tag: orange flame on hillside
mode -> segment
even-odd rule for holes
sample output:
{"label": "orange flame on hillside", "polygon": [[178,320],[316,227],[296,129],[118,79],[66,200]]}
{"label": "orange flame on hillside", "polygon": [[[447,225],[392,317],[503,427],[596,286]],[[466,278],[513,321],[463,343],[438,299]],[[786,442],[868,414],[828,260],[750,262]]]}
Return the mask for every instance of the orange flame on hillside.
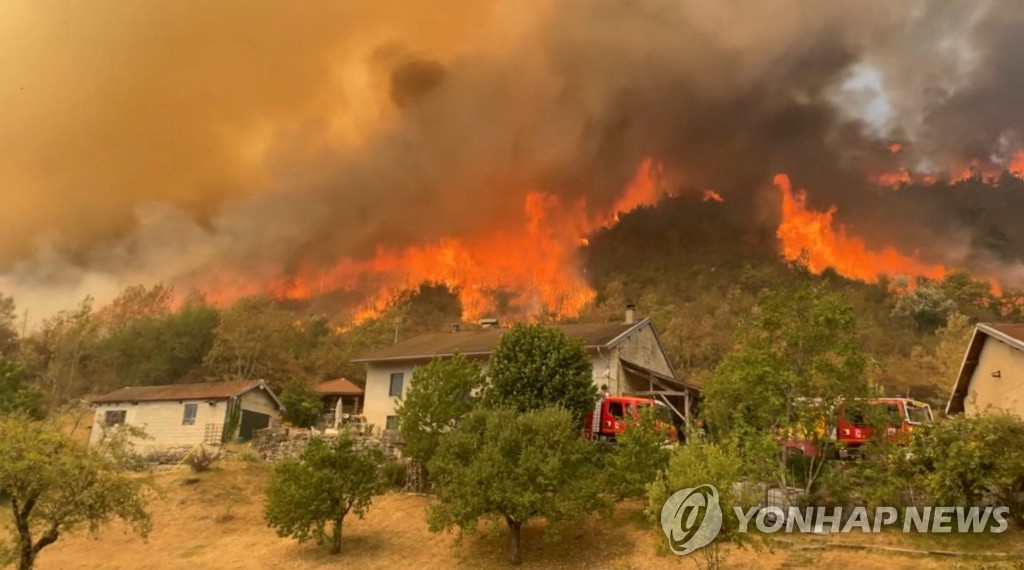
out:
{"label": "orange flame on hillside", "polygon": [[518,315],[538,315],[545,312],[561,317],[575,317],[596,295],[585,280],[577,256],[577,250],[591,231],[614,225],[620,215],[640,207],[657,203],[660,198],[658,185],[661,167],[648,158],[640,164],[634,177],[609,211],[589,218],[583,199],[565,204],[559,197],[540,191],[528,192],[523,205],[524,226],[517,230],[497,230],[469,237],[446,237],[429,244],[401,249],[379,248],[370,260],[342,259],[327,269],[307,263],[290,277],[259,284],[246,282],[232,283],[222,275],[214,276],[205,288],[213,290],[212,300],[225,302],[246,294],[266,293],[283,299],[306,299],[336,291],[360,291],[367,295],[365,305],[355,313],[353,321],[357,323],[381,313],[401,291],[426,283],[444,284],[458,295],[463,307],[463,318],[470,321],[499,311],[499,305]]}
{"label": "orange flame on hillside", "polygon": [[892,247],[885,247],[878,251],[870,251],[863,239],[850,235],[843,225],[833,228],[833,218],[838,209],[834,205],[824,212],[816,212],[807,207],[805,191],[801,190],[794,193],[788,176],[779,173],[773,181],[782,194],[782,220],[777,230],[777,235],[781,243],[783,256],[789,261],[802,260],[812,272],[818,273],[830,267],[843,276],[867,282],[875,282],[880,275],[924,276],[933,279],[940,279],[948,272],[943,266],[926,264],[917,259],[916,255],[904,255]]}
{"label": "orange flame on hillside", "polygon": [[722,196],[712,189],[708,189],[703,192],[702,201],[707,202],[709,201],[722,202],[724,201]]}

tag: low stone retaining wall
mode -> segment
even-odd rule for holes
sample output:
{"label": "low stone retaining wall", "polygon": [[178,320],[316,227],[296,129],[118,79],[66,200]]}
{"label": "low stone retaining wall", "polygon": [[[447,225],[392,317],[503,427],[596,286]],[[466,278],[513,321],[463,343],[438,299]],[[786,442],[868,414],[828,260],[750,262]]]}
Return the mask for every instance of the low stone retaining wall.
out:
{"label": "low stone retaining wall", "polygon": [[[324,434],[301,428],[274,427],[257,431],[250,443],[252,449],[261,459],[269,461],[278,461],[284,459],[294,459],[299,457],[311,439],[316,438],[332,441],[338,437],[334,434]],[[355,436],[357,441],[364,445],[380,447],[387,459],[396,459],[401,457],[401,443],[397,438],[387,437]]]}

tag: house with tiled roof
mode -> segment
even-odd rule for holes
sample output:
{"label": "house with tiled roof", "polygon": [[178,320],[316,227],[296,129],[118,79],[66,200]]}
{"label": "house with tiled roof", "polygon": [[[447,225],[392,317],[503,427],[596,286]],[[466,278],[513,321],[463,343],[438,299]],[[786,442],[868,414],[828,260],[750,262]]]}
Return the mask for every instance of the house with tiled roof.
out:
{"label": "house with tiled roof", "polygon": [[990,323],[980,323],[976,327],[967,348],[946,409],[947,414],[965,413],[969,416],[998,411],[1008,411],[1024,418],[1024,324]]}
{"label": "house with tiled roof", "polygon": [[135,441],[136,448],[144,450],[205,444],[216,445],[229,441],[250,439],[255,431],[275,424],[279,421],[282,405],[272,390],[261,380],[234,381],[126,387],[92,399],[95,415],[90,436],[91,443],[96,444],[106,431],[122,425],[130,425],[142,428],[151,439]]}
{"label": "house with tiled roof", "polygon": [[[565,324],[552,326],[570,338],[582,340],[591,359],[594,385],[613,396],[629,395],[656,398],[669,405],[680,424],[688,423],[691,407],[698,393],[696,387],[678,378],[664,350],[654,325],[649,318],[635,321],[631,308],[623,322]],[[410,381],[415,381],[415,370],[435,358],[450,357],[457,353],[477,360],[484,364],[507,330],[486,319],[481,326],[467,330],[453,325],[452,331],[423,334],[363,355],[353,361],[367,366],[363,411],[366,421],[377,429],[392,430],[397,428],[396,405],[406,392]]]}

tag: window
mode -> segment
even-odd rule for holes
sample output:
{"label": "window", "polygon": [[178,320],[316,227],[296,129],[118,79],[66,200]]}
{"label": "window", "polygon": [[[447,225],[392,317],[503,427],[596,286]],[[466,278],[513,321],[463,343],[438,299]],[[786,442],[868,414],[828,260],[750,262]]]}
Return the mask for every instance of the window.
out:
{"label": "window", "polygon": [[386,417],[386,423],[385,430],[398,430],[398,417],[395,415],[391,415]]}
{"label": "window", "polygon": [[622,419],[624,416],[624,408],[622,402],[610,402],[608,405],[608,414],[616,418]]}
{"label": "window", "polygon": [[402,394],[404,378],[404,373],[392,373],[390,377],[389,396],[392,397],[400,397]]}
{"label": "window", "polygon": [[105,412],[104,423],[107,427],[111,427],[124,424],[126,419],[126,410],[111,410]]}
{"label": "window", "polygon": [[189,404],[185,404],[184,409],[184,413],[182,423],[184,425],[191,425],[195,424],[197,413],[198,408],[198,404],[191,403]]}

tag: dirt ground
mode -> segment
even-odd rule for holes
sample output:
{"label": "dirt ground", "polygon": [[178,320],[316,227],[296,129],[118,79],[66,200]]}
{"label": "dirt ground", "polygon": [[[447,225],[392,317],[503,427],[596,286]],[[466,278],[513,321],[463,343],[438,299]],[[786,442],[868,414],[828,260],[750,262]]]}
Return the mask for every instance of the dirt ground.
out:
{"label": "dirt ground", "polygon": [[[423,514],[430,498],[392,493],[376,499],[365,519],[346,520],[342,555],[330,556],[324,548],[277,537],[262,521],[262,492],[268,478],[269,466],[261,463],[225,462],[209,472],[196,475],[186,470],[154,476],[162,495],[150,505],[155,529],[145,542],[115,525],[95,540],[84,533],[65,536],[41,553],[36,566],[42,570],[69,569],[193,569],[199,567],[223,569],[318,569],[339,567],[375,569],[414,568],[418,570],[458,568],[506,568],[507,540],[502,528],[489,528],[458,542],[452,534],[430,534]],[[956,550],[972,552],[1011,552],[1024,555],[1024,533],[1015,529],[996,537],[910,537],[900,534],[796,538],[792,544],[729,550],[726,567],[773,569],[843,567],[927,570],[934,568],[1024,568],[1020,562],[935,555],[929,556],[837,548],[834,543],[842,542],[928,550]],[[524,530],[523,568],[628,569],[695,568],[694,561],[656,552],[659,538],[644,521],[639,502],[620,504],[612,517],[595,517],[576,531],[565,531],[557,541],[545,542],[539,522]]]}

